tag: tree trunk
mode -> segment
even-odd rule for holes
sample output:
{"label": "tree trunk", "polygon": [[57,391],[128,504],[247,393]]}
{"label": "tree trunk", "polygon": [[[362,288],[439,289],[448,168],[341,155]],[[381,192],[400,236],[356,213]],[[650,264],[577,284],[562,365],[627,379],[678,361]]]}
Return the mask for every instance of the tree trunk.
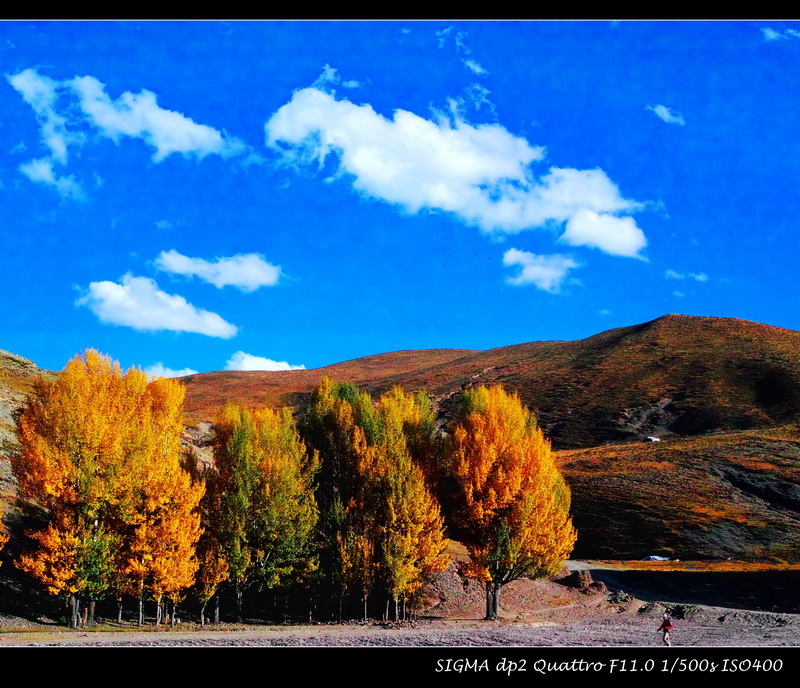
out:
{"label": "tree trunk", "polygon": [[118,607],[117,622],[121,624],[122,623],[123,611],[123,604],[122,599],[118,599]]}
{"label": "tree trunk", "polygon": [[78,600],[75,595],[71,595],[69,599],[70,611],[70,619],[69,626],[74,629],[78,627]]}
{"label": "tree trunk", "polygon": [[214,624],[219,626],[220,620],[220,598],[218,593],[216,599],[214,619]]}
{"label": "tree trunk", "polygon": [[238,623],[244,623],[243,614],[243,590],[241,586],[237,584],[236,591]]}
{"label": "tree trunk", "polygon": [[89,602],[88,612],[89,614],[88,623],[91,627],[95,625],[95,600],[91,599]]}
{"label": "tree trunk", "polygon": [[491,581],[486,583],[486,620],[497,620],[499,616],[499,603],[501,586]]}
{"label": "tree trunk", "polygon": [[205,611],[207,603],[207,599],[204,603],[203,601],[200,612],[200,622],[201,626],[205,626]]}

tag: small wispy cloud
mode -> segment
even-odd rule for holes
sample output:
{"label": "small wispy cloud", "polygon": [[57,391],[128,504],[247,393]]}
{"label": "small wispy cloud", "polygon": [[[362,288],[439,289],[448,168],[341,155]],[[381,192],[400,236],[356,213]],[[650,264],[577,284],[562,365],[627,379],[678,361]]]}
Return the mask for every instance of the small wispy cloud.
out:
{"label": "small wispy cloud", "polygon": [[709,276],[705,273],[702,272],[698,273],[681,273],[671,269],[665,271],[665,279],[672,279],[680,280],[687,279],[692,279],[701,283],[709,280]]}
{"label": "small wispy cloud", "polygon": [[68,165],[70,148],[85,145],[99,135],[118,143],[123,137],[139,139],[154,150],[152,160],[157,163],[174,154],[201,159],[209,155],[217,155],[224,158],[242,156],[244,164],[263,162],[262,158],[248,146],[238,139],[207,125],[197,123],[182,113],[161,107],[158,103],[156,94],[145,89],[138,93],[124,92],[114,100],[106,93],[105,85],[93,76],[82,76],[64,80],[52,79],[31,68],[5,78],[33,110],[39,124],[41,142],[48,152],[48,157],[33,160],[20,167],[20,171],[33,181],[53,186],[64,198],[81,198],[80,184],[70,176],[55,174],[53,165]]}
{"label": "small wispy cloud", "polygon": [[154,377],[171,378],[182,377],[199,373],[197,371],[190,368],[178,369],[172,369],[165,366],[160,361],[143,369],[149,376]]}
{"label": "small wispy cloud", "polygon": [[657,105],[648,105],[646,109],[653,112],[657,117],[666,123],[671,124],[675,124],[681,126],[683,126],[687,123],[682,114],[663,105],[659,104]]}
{"label": "small wispy cloud", "polygon": [[227,136],[212,127],[195,122],[184,114],[158,106],[157,95],[146,89],[137,94],[125,92],[114,101],[105,91],[105,85],[93,76],[82,76],[66,82],[78,96],[80,107],[89,122],[99,129],[102,134],[116,142],[122,137],[139,138],[154,149],[152,160],[159,163],[172,154],[194,156],[199,159],[212,154],[227,158],[245,152],[245,145],[237,139]]}
{"label": "small wispy cloud", "polygon": [[281,362],[266,358],[252,355],[238,350],[227,362],[225,366],[225,370],[255,371],[277,371],[300,370],[306,369],[304,365],[293,365],[283,361]]}
{"label": "small wispy cloud", "polygon": [[160,270],[174,274],[197,277],[217,287],[232,286],[246,292],[251,292],[263,286],[273,286],[280,280],[281,268],[266,262],[260,254],[251,253],[219,258],[212,262],[199,258],[188,257],[174,250],[161,252],[155,261],[156,267]]}
{"label": "small wispy cloud", "polygon": [[488,71],[480,64],[476,61],[471,59],[466,59],[461,61],[469,70],[478,75],[487,75]]}
{"label": "small wispy cloud", "polygon": [[800,38],[800,31],[793,29],[786,29],[780,31],[770,27],[761,27],[761,30],[764,40],[769,42],[790,39]]}
{"label": "small wispy cloud", "polygon": [[102,322],[134,328],[143,331],[162,331],[189,332],[227,339],[235,335],[239,329],[215,313],[197,308],[180,296],[169,294],[159,289],[157,283],[150,278],[133,276],[129,273],[122,277],[121,283],[106,281],[90,283],[87,292],[74,303],[79,306],[87,306]]}
{"label": "small wispy cloud", "polygon": [[684,298],[685,296],[685,294],[679,291],[673,291],[673,296],[680,298]]}
{"label": "small wispy cloud", "polygon": [[19,171],[31,181],[53,187],[62,198],[77,200],[85,200],[85,193],[80,183],[75,179],[73,175],[59,176],[54,172],[52,160],[45,158],[32,160],[19,166]]}
{"label": "small wispy cloud", "polygon": [[533,285],[542,290],[552,293],[559,293],[565,281],[570,270],[580,267],[571,257],[559,254],[545,255],[539,255],[511,248],[503,254],[503,264],[507,266],[519,266],[520,270],[516,276],[506,278],[506,282],[514,286]]}

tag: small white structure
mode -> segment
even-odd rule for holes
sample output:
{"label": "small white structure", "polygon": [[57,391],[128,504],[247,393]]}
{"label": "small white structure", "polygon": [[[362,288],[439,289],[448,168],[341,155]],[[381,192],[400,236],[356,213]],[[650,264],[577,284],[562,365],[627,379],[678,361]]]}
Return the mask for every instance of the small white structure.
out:
{"label": "small white structure", "polygon": [[660,440],[660,438],[651,436],[647,436],[646,439],[646,441],[653,442],[659,442]]}

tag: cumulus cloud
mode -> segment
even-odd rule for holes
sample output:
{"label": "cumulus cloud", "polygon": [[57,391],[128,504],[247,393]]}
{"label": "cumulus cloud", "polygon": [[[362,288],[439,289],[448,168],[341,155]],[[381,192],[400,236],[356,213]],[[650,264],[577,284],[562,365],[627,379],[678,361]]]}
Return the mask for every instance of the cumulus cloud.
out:
{"label": "cumulus cloud", "polygon": [[259,370],[266,371],[277,371],[300,370],[305,369],[305,365],[293,365],[286,362],[279,362],[263,357],[255,356],[238,350],[226,363],[225,370],[230,370],[253,371]]}
{"label": "cumulus cloud", "polygon": [[144,371],[152,377],[173,378],[178,377],[182,377],[199,373],[197,371],[190,368],[178,369],[172,369],[165,366],[160,361],[145,368]]}
{"label": "cumulus cloud", "polygon": [[236,139],[230,138],[210,126],[199,124],[181,113],[159,107],[155,93],[143,89],[138,95],[126,91],[114,101],[106,92],[104,84],[92,76],[74,78],[69,84],[79,98],[79,106],[90,122],[98,128],[107,137],[117,142],[123,136],[141,139],[154,148],[153,161],[160,162],[173,153],[179,153],[185,156],[193,155],[199,158],[214,154],[226,157],[244,152],[245,145]]}
{"label": "cumulus cloud", "polygon": [[245,292],[251,292],[263,286],[274,286],[282,273],[280,267],[267,263],[260,254],[241,254],[230,257],[218,258],[213,263],[200,258],[191,258],[173,250],[161,252],[155,262],[158,269],[175,274],[197,277],[218,287],[233,286]]}
{"label": "cumulus cloud", "polygon": [[197,308],[178,295],[170,295],[160,290],[156,282],[149,278],[133,276],[129,273],[122,277],[121,284],[109,281],[93,282],[89,284],[88,292],[76,301],[76,305],[88,307],[102,322],[130,327],[136,330],[190,332],[227,339],[234,336],[239,329],[214,313]]}
{"label": "cumulus cloud", "polygon": [[[446,211],[488,233],[516,233],[526,229],[575,220],[563,239],[573,245],[589,245],[618,255],[635,256],[647,244],[643,233],[632,218],[621,218],[617,215],[641,209],[642,204],[624,198],[615,185],[602,169],[584,170],[554,167],[537,178],[530,166],[545,159],[545,149],[514,135],[498,124],[471,125],[457,116],[426,119],[408,111],[396,110],[391,120],[380,115],[369,105],[357,105],[316,88],[299,89],[265,124],[266,146],[282,152],[287,162],[298,166],[316,164],[321,168],[331,153],[339,159],[339,174],[350,178],[356,192],[400,206],[411,214],[425,209]],[[610,238],[599,237],[597,232],[611,232]]]}
{"label": "cumulus cloud", "polygon": [[213,154],[225,157],[245,154],[245,164],[264,161],[241,141],[209,126],[197,123],[185,115],[159,106],[155,93],[145,90],[137,94],[125,92],[114,101],[106,92],[104,85],[95,77],[85,76],[59,81],[40,74],[34,69],[27,69],[13,75],[6,75],[7,81],[33,109],[40,127],[41,140],[49,152],[49,158],[30,161],[21,171],[34,181],[51,185],[64,197],[78,198],[79,184],[70,177],[58,177],[53,172],[53,164],[67,165],[70,146],[83,145],[89,140],[90,125],[103,136],[117,142],[123,137],[139,138],[154,149],[153,160],[158,163],[173,153],[199,158]]}
{"label": "cumulus cloud", "polygon": [[522,270],[515,276],[506,278],[507,283],[518,286],[533,284],[540,289],[552,293],[559,292],[570,270],[580,267],[571,257],[559,254],[545,255],[539,255],[511,248],[503,254],[503,263],[507,266],[519,265]]}
{"label": "cumulus cloud", "polygon": [[32,160],[19,166],[19,170],[29,179],[34,182],[53,187],[59,194],[63,198],[70,198],[76,200],[82,200],[86,198],[82,187],[75,179],[73,175],[63,176],[59,177],[54,171],[52,161],[46,158]]}
{"label": "cumulus cloud", "polygon": [[631,217],[619,217],[609,214],[601,214],[589,209],[580,209],[567,222],[565,231],[559,240],[572,245],[593,247],[612,255],[632,257],[639,257],[639,251],[647,244],[644,234]]}
{"label": "cumulus cloud", "polygon": [[49,150],[54,160],[62,164],[66,164],[68,156],[68,145],[73,144],[80,144],[83,140],[83,134],[68,131],[66,118],[56,111],[56,107],[60,82],[39,74],[35,69],[27,69],[15,75],[6,75],[6,79],[15,90],[22,96],[23,100],[33,108],[41,128],[41,137],[44,144]]}
{"label": "cumulus cloud", "polygon": [[671,124],[675,124],[681,126],[683,126],[687,123],[681,113],[672,110],[663,105],[658,104],[654,106],[648,105],[646,109],[651,111],[660,119],[666,123]]}

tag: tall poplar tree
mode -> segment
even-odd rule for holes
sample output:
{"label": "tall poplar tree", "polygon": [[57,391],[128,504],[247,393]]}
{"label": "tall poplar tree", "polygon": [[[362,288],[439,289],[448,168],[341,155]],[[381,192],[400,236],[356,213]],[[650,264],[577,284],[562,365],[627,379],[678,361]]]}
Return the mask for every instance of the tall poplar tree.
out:
{"label": "tall poplar tree", "polygon": [[199,533],[196,509],[202,490],[192,486],[190,476],[180,467],[182,422],[183,386],[175,380],[151,380],[138,368],[123,373],[117,363],[91,349],[72,359],[53,382],[40,381],[26,403],[18,421],[21,450],[11,461],[22,494],[40,507],[44,526],[31,535],[38,546],[22,555],[17,564],[44,584],[51,593],[68,597],[72,609],[71,624],[75,626],[80,599],[89,600],[89,607],[113,590],[119,598],[125,592],[139,597],[140,610],[146,588],[161,579],[153,564],[171,557],[180,557],[181,576],[171,572],[170,592],[188,585],[187,579],[194,574],[194,549]]}
{"label": "tall poplar tree", "polygon": [[313,555],[311,551],[312,535],[317,522],[318,514],[313,492],[317,465],[316,455],[307,451],[297,432],[289,409],[260,409],[251,411],[228,404],[222,409],[217,427],[216,461],[221,483],[221,532],[222,548],[228,563],[228,577],[236,592],[239,620],[243,618],[243,597],[245,589],[254,583],[261,587],[273,588],[285,583],[294,575],[306,569]]}
{"label": "tall poplar tree", "polygon": [[461,412],[452,435],[450,470],[458,485],[458,503],[455,513],[471,556],[471,563],[468,572],[484,582],[486,591],[486,619],[498,618],[500,594],[503,585],[523,577],[539,578],[554,574],[568,557],[577,536],[569,515],[570,491],[554,463],[549,442],[538,427],[535,416],[522,405],[518,395],[506,393],[501,386],[480,387],[465,391]]}
{"label": "tall poplar tree", "polygon": [[322,463],[319,495],[323,562],[341,618],[342,599],[347,595],[358,594],[361,598],[364,616],[368,614],[368,598],[374,589],[380,588],[387,594],[386,617],[390,600],[394,600],[396,618],[400,602],[413,599],[427,577],[446,568],[447,559],[443,554],[446,546],[440,509],[427,484],[422,466],[432,465],[436,458],[431,410],[422,400],[397,388],[384,395],[376,406],[368,394],[349,384],[337,384],[326,378],[316,389],[303,427],[306,438],[319,451]]}

